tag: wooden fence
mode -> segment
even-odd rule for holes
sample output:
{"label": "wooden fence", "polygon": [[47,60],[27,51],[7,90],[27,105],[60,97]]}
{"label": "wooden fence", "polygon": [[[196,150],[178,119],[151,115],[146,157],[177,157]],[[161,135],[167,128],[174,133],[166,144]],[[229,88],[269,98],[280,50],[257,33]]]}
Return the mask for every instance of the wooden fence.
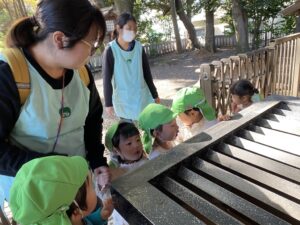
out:
{"label": "wooden fence", "polygon": [[217,111],[223,114],[230,110],[230,97],[229,88],[232,83],[240,79],[249,79],[264,97],[271,94],[276,94],[288,96],[299,96],[299,85],[300,57],[296,53],[300,52],[300,32],[283,38],[278,39],[270,46],[254,51],[222,59],[219,61],[214,61],[209,64],[202,64],[200,67],[200,85],[204,91],[208,101]]}
{"label": "wooden fence", "polygon": [[[156,44],[146,45],[143,46],[146,53],[149,57],[151,57],[165,54],[173,52],[175,52],[177,48],[176,47],[176,41],[169,41],[160,43]],[[181,39],[181,41],[182,49],[186,49],[188,44],[188,40],[186,39]]]}
{"label": "wooden fence", "polygon": [[[143,46],[145,51],[148,56],[148,57],[152,57],[160,55],[162,55],[174,52],[176,51],[176,41],[167,41],[169,42],[165,42],[157,44],[147,45]],[[102,66],[102,55],[103,54],[99,53],[97,54],[96,54],[91,57],[89,62],[88,65],[93,73],[95,73],[101,70]],[[182,47],[183,49],[187,49],[188,41],[187,39],[182,39],[181,41]]]}
{"label": "wooden fence", "polygon": [[216,35],[215,38],[215,45],[217,48],[228,47],[232,47],[236,46],[236,41],[235,36],[220,35]]}

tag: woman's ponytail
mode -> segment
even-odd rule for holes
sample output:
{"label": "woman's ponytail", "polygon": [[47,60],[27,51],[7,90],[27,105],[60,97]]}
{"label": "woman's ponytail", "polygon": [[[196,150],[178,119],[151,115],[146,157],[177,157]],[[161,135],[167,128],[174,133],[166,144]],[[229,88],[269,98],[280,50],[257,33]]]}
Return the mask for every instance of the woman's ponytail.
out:
{"label": "woman's ponytail", "polygon": [[19,47],[17,48],[27,47],[31,45],[36,41],[35,38],[35,28],[38,27],[37,24],[36,20],[32,17],[25,17],[18,20],[13,24],[8,33],[6,37],[6,47]]}

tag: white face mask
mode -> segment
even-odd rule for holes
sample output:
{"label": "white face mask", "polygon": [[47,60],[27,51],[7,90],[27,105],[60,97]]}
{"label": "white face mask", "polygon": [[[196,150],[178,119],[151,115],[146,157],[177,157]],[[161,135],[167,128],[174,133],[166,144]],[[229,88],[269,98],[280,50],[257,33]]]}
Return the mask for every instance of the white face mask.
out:
{"label": "white face mask", "polygon": [[136,35],[134,31],[124,29],[123,32],[122,38],[125,42],[129,42],[133,41]]}

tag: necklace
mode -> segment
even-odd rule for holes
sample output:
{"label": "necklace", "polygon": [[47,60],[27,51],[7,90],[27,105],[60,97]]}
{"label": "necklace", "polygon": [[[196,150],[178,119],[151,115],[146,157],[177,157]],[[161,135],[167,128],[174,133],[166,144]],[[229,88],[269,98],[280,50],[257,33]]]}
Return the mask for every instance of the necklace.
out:
{"label": "necklace", "polygon": [[62,88],[61,93],[62,91],[61,100],[61,105],[60,114],[60,118],[58,126],[56,138],[52,149],[52,152],[54,152],[58,141],[62,126],[64,115],[63,117],[64,109],[63,111],[64,107],[64,92],[65,82],[65,78],[64,73],[62,79],[63,79],[62,84]]}

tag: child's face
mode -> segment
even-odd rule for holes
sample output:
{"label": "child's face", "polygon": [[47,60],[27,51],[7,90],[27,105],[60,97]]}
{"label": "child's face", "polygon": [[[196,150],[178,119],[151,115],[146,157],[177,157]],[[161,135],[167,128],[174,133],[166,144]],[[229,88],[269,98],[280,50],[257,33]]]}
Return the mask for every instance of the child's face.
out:
{"label": "child's face", "polygon": [[176,118],[169,123],[163,125],[162,127],[162,131],[157,131],[157,135],[156,137],[163,141],[171,141],[175,140],[178,134],[179,128],[176,122]]}
{"label": "child's face", "polygon": [[127,138],[120,136],[120,139],[118,153],[122,160],[130,161],[134,161],[140,159],[143,153],[143,146],[139,135],[134,135],[134,136]]}
{"label": "child's face", "polygon": [[232,94],[232,102],[237,105],[245,104],[249,103],[247,102],[250,101],[250,97],[248,96],[240,96]]}
{"label": "child's face", "polygon": [[200,112],[193,109],[189,111],[188,110],[187,114],[183,112],[178,115],[180,120],[181,120],[184,125],[190,127],[194,124],[200,122],[203,117],[202,113],[200,113]]}

